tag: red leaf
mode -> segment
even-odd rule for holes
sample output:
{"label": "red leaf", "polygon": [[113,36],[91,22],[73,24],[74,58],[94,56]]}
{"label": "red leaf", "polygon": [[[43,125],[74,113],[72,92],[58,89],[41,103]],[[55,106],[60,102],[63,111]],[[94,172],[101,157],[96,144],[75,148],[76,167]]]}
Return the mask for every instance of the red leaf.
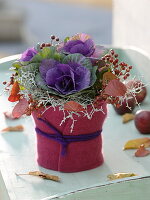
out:
{"label": "red leaf", "polygon": [[150,154],[150,151],[145,149],[145,146],[143,145],[142,144],[136,152],[135,151],[135,156],[138,157],[142,157],[146,156]]}
{"label": "red leaf", "polygon": [[8,98],[9,101],[12,102],[18,101],[20,98],[20,94],[19,93],[20,89],[19,85],[17,81],[15,81],[12,87],[12,89],[9,97]]}
{"label": "red leaf", "polygon": [[16,94],[18,95],[10,95],[8,99],[8,101],[13,102],[15,102],[19,100],[20,98],[20,94]]}
{"label": "red leaf", "polygon": [[121,82],[118,80],[112,80],[110,81],[109,81],[108,85],[106,87],[104,92],[106,92],[104,93],[114,97],[119,96],[124,96],[127,90],[126,86]]}
{"label": "red leaf", "polygon": [[64,110],[71,111],[72,111],[76,112],[86,110],[82,107],[84,106],[82,106],[78,103],[74,101],[71,101],[67,102],[64,106]]}
{"label": "red leaf", "polygon": [[15,106],[12,112],[13,117],[17,118],[21,117],[24,113],[25,115],[25,112],[28,107],[28,103],[26,99],[24,98],[22,99],[20,99],[20,100]]}

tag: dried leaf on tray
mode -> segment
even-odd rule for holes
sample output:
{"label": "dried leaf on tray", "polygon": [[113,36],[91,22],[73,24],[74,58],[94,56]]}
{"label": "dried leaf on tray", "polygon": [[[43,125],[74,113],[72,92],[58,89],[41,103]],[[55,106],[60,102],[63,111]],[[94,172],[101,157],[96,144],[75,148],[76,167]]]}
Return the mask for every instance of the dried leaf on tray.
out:
{"label": "dried leaf on tray", "polygon": [[2,129],[1,132],[14,132],[23,131],[24,129],[25,128],[21,125],[16,125],[18,126],[12,126]]}
{"label": "dried leaf on tray", "polygon": [[7,111],[3,113],[6,118],[8,119],[15,120],[13,119],[18,119],[20,117],[16,117],[12,115],[12,111]]}
{"label": "dried leaf on tray", "polygon": [[135,156],[138,157],[144,157],[150,154],[150,151],[144,148],[146,147],[143,145],[142,145],[138,148],[140,149],[137,149],[136,153],[135,151]]}
{"label": "dried leaf on tray", "polygon": [[130,140],[124,145],[124,150],[129,149],[137,149],[142,145],[146,146],[144,147],[147,148],[145,147],[150,147],[150,138],[146,137],[142,138],[141,138]]}
{"label": "dried leaf on tray", "polygon": [[113,180],[125,178],[130,177],[137,176],[137,174],[131,173],[113,173],[115,174],[111,174],[107,176],[109,180]]}
{"label": "dried leaf on tray", "polygon": [[58,176],[42,173],[44,172],[36,171],[30,171],[32,172],[28,172],[27,174],[15,174],[18,176],[27,175],[31,175],[39,177],[43,179],[50,180],[58,182],[60,182],[60,178]]}
{"label": "dried leaf on tray", "polygon": [[131,113],[125,113],[122,117],[122,122],[125,123],[126,123],[134,119],[135,115]]}

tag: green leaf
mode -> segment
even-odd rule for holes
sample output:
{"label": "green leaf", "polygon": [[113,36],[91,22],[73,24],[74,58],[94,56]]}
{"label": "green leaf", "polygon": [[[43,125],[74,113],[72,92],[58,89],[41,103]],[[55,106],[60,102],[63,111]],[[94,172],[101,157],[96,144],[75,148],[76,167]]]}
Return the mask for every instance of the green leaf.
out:
{"label": "green leaf", "polygon": [[84,95],[86,99],[87,96],[85,95],[89,94],[87,95],[93,99],[95,96],[95,90],[94,92],[93,87],[89,87],[83,90],[81,90],[75,93],[68,95],[65,96],[68,97],[74,97],[81,96],[82,95],[84,99]]}
{"label": "green leaf", "polygon": [[30,61],[19,61],[21,64],[21,66],[25,66],[31,63]]}
{"label": "green leaf", "polygon": [[51,54],[53,54],[54,50],[53,48],[46,47],[44,48],[38,53],[33,57],[31,61],[32,63],[41,62],[42,60],[48,58],[46,59],[50,58]]}
{"label": "green leaf", "polygon": [[31,63],[26,66],[22,66],[22,67],[18,69],[18,73],[20,73],[20,75],[22,71],[25,72],[29,71],[30,72],[34,72],[39,70],[39,65],[41,64],[37,63]]}
{"label": "green leaf", "polygon": [[55,53],[53,56],[53,59],[58,61],[61,62],[65,56],[64,54]]}
{"label": "green leaf", "polygon": [[44,80],[42,78],[40,74],[38,73],[35,77],[35,81],[37,85],[41,88],[45,90],[48,90],[49,89],[46,84]]}
{"label": "green leaf", "polygon": [[74,54],[70,54],[66,56],[65,57],[62,62],[66,64],[69,62],[79,63],[83,66],[89,69],[90,70],[92,70],[93,67],[91,62],[89,58],[84,57],[82,54],[76,53]]}
{"label": "green leaf", "polygon": [[96,82],[97,78],[96,74],[97,70],[97,66],[93,66],[91,74],[91,78],[92,82],[91,81],[91,86]]}
{"label": "green leaf", "polygon": [[22,66],[20,62],[16,61],[11,65],[17,69],[21,68]]}
{"label": "green leaf", "polygon": [[70,38],[71,37],[66,37],[64,40],[64,42],[67,42]]}
{"label": "green leaf", "polygon": [[32,58],[31,63],[35,63],[40,62],[44,59],[54,59],[60,61],[63,59],[64,55],[63,55],[59,53],[57,53],[56,48],[57,47],[52,46],[50,47],[46,47],[44,48]]}

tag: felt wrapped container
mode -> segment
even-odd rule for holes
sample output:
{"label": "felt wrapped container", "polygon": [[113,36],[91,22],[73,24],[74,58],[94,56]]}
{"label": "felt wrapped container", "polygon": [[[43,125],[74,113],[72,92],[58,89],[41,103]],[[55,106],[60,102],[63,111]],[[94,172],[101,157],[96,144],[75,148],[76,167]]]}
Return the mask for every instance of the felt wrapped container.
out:
{"label": "felt wrapped container", "polygon": [[[64,115],[63,111],[60,111],[57,106],[55,110],[52,108],[47,109],[39,119],[39,113],[42,111],[35,111],[32,113],[35,123],[36,129],[35,127],[37,138],[37,161],[40,166],[49,169],[57,171],[66,172],[77,172],[91,169],[95,168],[99,166],[103,163],[102,144],[102,134],[101,134],[104,121],[106,117],[107,113],[106,103],[102,103],[103,112],[99,111],[94,113],[92,119],[88,119],[88,118],[82,115],[79,117],[75,115],[74,118],[76,120],[74,126],[72,133],[70,128],[73,121],[69,118],[60,126],[62,120]],[[90,105],[87,109],[91,109]]]}

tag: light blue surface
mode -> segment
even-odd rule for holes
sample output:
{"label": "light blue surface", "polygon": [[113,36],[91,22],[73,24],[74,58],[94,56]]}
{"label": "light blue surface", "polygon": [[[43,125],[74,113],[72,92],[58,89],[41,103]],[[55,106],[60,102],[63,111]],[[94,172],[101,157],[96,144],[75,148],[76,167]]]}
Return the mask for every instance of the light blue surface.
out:
{"label": "light blue surface", "polygon": [[[132,120],[127,124],[122,124],[122,118],[115,113],[111,106],[108,106],[108,116],[103,129],[103,150],[105,161],[103,165],[95,169],[77,173],[62,173],[44,169],[39,167],[36,162],[36,141],[34,133],[34,126],[31,118],[23,118],[15,121],[7,120],[3,117],[3,112],[9,109],[12,105],[9,104],[7,100],[7,96],[0,96],[0,130],[9,125],[23,124],[25,128],[24,132],[16,132],[4,133],[0,135],[0,168],[7,191],[11,200],[41,200],[45,198],[48,199],[53,196],[59,196],[66,193],[97,185],[106,185],[110,183],[107,179],[108,174],[119,172],[132,172],[137,174],[140,176],[150,176],[150,158],[149,156],[142,158],[133,157],[135,150],[122,151],[124,145],[128,140],[136,138],[143,137],[136,129]],[[118,49],[120,56],[128,61],[136,67],[136,73],[142,75],[146,82],[150,81],[149,70],[150,64],[150,60],[139,52],[129,49]],[[41,179],[37,177],[25,176],[17,177],[14,173],[26,173],[30,171],[39,170],[39,169],[44,172],[60,176],[61,182],[59,183]],[[8,69],[10,66],[9,58],[0,60],[0,82],[2,82],[9,79],[9,74]],[[140,108],[144,108],[149,109],[150,107],[149,94]],[[4,183],[0,182],[4,186]],[[1,194],[4,191],[0,191]],[[2,88],[1,84],[0,91]]]}

